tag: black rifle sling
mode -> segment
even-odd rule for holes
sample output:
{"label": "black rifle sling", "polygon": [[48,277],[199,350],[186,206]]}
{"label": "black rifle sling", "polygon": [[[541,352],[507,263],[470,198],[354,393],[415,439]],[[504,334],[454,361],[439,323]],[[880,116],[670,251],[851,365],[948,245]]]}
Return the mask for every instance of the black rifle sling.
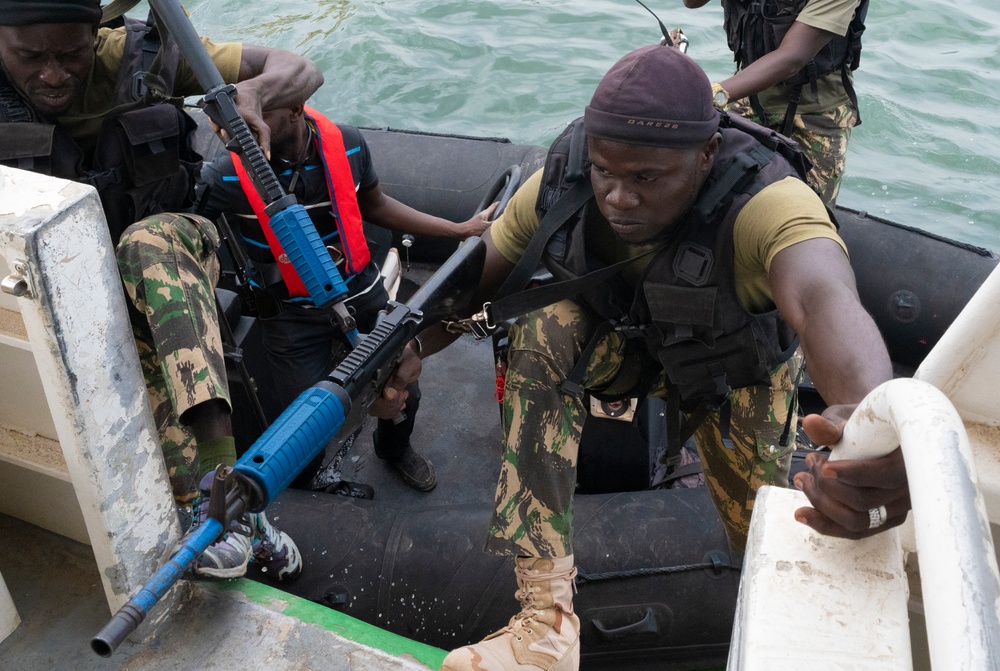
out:
{"label": "black rifle sling", "polygon": [[594,196],[589,179],[581,179],[574,184],[545,214],[525,251],[487,308],[490,324],[498,324],[552,304],[560,300],[576,295],[618,273],[622,268],[638,259],[661,250],[662,245],[650,250],[640,256],[625,260],[576,278],[544,285],[530,290],[519,291],[527,285],[538,266],[548,241],[558,229]]}
{"label": "black rifle sling", "polygon": [[616,274],[626,266],[644,257],[661,251],[665,245],[661,245],[647,251],[640,255],[614,264],[573,279],[543,285],[539,287],[519,292],[501,299],[492,301],[488,310],[491,323],[498,324],[506,320],[529,313],[552,304],[566,298],[578,295],[588,288],[606,280]]}
{"label": "black rifle sling", "polygon": [[495,300],[500,300],[523,289],[527,285],[537,268],[549,239],[563,224],[589,201],[593,194],[589,179],[580,179],[561,196],[542,218],[537,229],[521,257],[496,294]]}

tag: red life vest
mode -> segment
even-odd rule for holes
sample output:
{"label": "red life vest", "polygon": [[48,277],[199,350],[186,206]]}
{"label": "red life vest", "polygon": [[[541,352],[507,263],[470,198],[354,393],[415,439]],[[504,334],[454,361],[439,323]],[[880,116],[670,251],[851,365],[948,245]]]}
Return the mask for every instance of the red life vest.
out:
{"label": "red life vest", "polygon": [[[362,226],[362,220],[357,201],[353,178],[340,130],[333,122],[309,107],[305,107],[305,117],[317,128],[313,137],[323,165],[328,190],[345,260],[345,275],[350,278],[366,267],[371,258]],[[307,290],[270,227],[264,204],[238,156],[233,153],[233,162],[240,184],[260,224],[271,251],[276,260],[290,297],[309,297]]]}

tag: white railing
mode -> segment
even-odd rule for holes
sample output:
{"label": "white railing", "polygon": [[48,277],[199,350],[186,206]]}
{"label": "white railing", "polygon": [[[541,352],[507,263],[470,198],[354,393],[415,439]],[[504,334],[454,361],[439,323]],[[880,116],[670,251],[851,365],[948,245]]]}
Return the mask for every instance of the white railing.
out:
{"label": "white railing", "polygon": [[883,456],[901,445],[909,484],[931,663],[935,670],[967,669],[971,671],[1000,668],[1000,578],[984,501],[977,485],[976,469],[966,430],[958,413],[943,392],[928,383],[912,379],[897,379],[882,384],[865,398],[846,425],[842,442],[833,449],[833,459],[868,459]]}
{"label": "white railing", "polygon": [[[810,505],[804,494],[796,490],[763,487],[756,500],[741,583],[728,669],[732,671],[797,671],[801,668],[910,671],[915,661],[911,653],[907,603],[908,593],[900,534],[896,528],[858,542],[824,536],[793,520],[795,508]],[[984,499],[979,487],[968,435],[959,414],[944,393],[925,381],[899,378],[885,383],[866,396],[846,425],[843,441],[832,449],[835,459],[873,459],[902,446],[913,510],[910,514],[918,557],[930,663],[934,671],[980,671],[1000,669],[1000,579]]]}

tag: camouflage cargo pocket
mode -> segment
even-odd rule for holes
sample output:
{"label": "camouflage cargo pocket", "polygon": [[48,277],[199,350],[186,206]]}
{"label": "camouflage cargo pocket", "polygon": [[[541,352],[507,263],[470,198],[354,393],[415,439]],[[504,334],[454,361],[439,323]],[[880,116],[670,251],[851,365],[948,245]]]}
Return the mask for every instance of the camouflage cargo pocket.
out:
{"label": "camouflage cargo pocket", "polygon": [[780,442],[785,427],[772,425],[762,428],[755,429],[756,453],[758,458],[765,462],[773,462],[791,454],[795,448],[794,440],[790,437],[786,437],[786,445],[782,446]]}

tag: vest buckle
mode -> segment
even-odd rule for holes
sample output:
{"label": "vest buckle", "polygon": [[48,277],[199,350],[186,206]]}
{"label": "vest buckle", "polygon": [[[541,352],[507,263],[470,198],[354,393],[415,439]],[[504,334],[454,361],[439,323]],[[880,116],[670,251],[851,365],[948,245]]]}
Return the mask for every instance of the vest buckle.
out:
{"label": "vest buckle", "polygon": [[642,338],[646,337],[646,333],[649,329],[649,325],[642,325],[627,323],[619,323],[614,326],[614,331],[618,332],[624,337],[628,339],[638,338]]}
{"label": "vest buckle", "polygon": [[132,79],[132,88],[131,93],[134,100],[142,100],[145,96],[148,90],[144,81],[144,79],[147,73],[144,71],[140,71],[133,74]]}

